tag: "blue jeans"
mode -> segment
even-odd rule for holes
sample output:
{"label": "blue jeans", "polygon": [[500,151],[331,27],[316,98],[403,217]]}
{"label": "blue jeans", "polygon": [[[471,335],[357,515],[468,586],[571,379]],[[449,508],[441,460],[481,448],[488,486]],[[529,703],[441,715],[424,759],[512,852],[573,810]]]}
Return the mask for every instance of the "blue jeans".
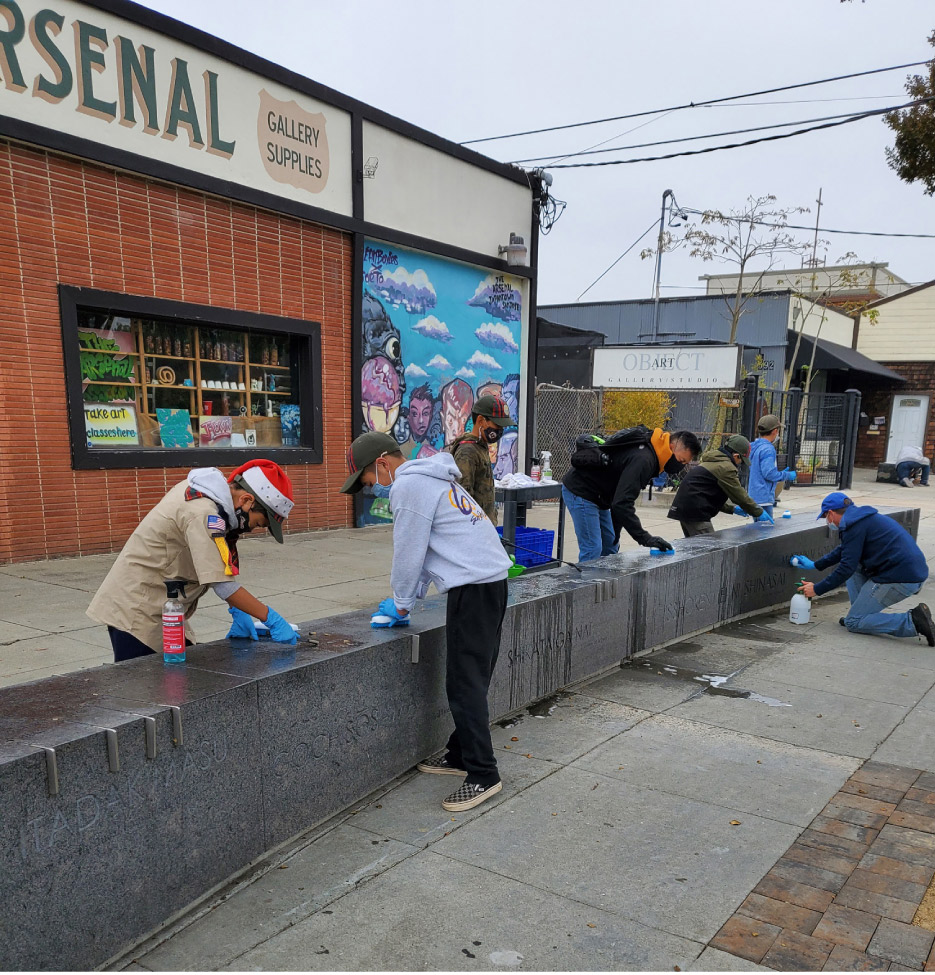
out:
{"label": "blue jeans", "polygon": [[574,494],[563,486],[562,491],[564,503],[572,518],[579,549],[579,562],[591,561],[610,554],[615,554],[620,550],[614,530],[610,511],[600,509],[597,505]]}
{"label": "blue jeans", "polygon": [[914,637],[917,633],[908,612],[898,613],[884,613],[883,609],[918,593],[921,589],[922,583],[876,583],[856,571],[847,581],[846,585],[852,603],[845,619],[845,625],[849,631],[867,634],[890,635],[898,637]]}
{"label": "blue jeans", "polygon": [[929,465],[922,465],[909,461],[905,461],[897,464],[896,471],[897,480],[908,478],[912,479],[917,471],[921,471],[921,484],[928,485],[930,469]]}

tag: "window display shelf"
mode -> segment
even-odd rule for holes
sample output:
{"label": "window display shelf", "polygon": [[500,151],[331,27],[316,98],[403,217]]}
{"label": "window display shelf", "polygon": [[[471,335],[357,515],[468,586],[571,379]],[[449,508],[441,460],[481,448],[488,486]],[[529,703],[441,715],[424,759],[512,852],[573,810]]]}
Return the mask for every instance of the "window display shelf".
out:
{"label": "window display shelf", "polygon": [[194,357],[179,356],[157,353],[147,352],[143,354],[144,359],[161,359],[192,362],[196,361]]}
{"label": "window display shelf", "polygon": [[142,384],[135,382],[118,379],[106,380],[91,380],[83,379],[82,383],[86,385],[98,385],[139,388]]}
{"label": "window display shelf", "polygon": [[[290,366],[276,365],[269,365],[251,362],[249,364],[251,368],[270,371],[272,370],[289,372],[291,368]],[[202,360],[205,361],[212,361],[210,360]]]}

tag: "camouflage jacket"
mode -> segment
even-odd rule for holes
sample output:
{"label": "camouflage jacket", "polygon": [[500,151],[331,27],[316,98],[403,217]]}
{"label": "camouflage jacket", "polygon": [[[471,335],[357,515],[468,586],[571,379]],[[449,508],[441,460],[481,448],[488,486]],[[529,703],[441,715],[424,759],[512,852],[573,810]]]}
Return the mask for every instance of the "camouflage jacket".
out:
{"label": "camouflage jacket", "polygon": [[456,438],[447,449],[452,455],[461,473],[461,485],[483,510],[493,524],[497,525],[497,516],[495,502],[495,488],[492,468],[488,447],[472,434],[466,433]]}

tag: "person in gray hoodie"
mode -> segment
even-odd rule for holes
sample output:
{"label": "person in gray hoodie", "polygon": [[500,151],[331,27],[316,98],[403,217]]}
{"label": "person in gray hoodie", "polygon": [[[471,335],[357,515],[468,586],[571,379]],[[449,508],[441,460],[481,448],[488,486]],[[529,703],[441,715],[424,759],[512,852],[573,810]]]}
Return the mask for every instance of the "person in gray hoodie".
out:
{"label": "person in gray hoodie", "polygon": [[482,509],[459,484],[460,470],[448,452],[406,461],[393,437],[372,431],[355,439],[346,453],[349,476],[340,491],[351,494],[375,485],[390,486],[389,501],[394,520],[394,550],[391,576],[393,595],[382,601],[371,622],[374,627],[406,626],[416,600],[424,597],[432,582],[440,593],[448,593],[446,617],[446,691],[455,727],[443,756],[418,763],[419,770],[435,774],[466,775],[464,783],[441,803],[447,811],[462,811],[478,805],[500,791],[502,786],[490,736],[487,693],[498,654],[507,598],[507,577],[511,562],[503,548],[495,528]]}

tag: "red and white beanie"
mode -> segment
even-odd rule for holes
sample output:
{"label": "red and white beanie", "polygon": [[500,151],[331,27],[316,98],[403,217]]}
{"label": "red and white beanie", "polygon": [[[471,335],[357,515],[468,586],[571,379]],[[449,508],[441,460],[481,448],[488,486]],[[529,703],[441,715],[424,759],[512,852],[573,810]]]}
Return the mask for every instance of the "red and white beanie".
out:
{"label": "red and white beanie", "polygon": [[286,472],[276,463],[267,459],[250,460],[233,471],[228,478],[228,482],[232,484],[239,480],[250,492],[268,515],[270,531],[278,542],[282,542],[282,524],[289,515],[294,505],[292,483]]}

